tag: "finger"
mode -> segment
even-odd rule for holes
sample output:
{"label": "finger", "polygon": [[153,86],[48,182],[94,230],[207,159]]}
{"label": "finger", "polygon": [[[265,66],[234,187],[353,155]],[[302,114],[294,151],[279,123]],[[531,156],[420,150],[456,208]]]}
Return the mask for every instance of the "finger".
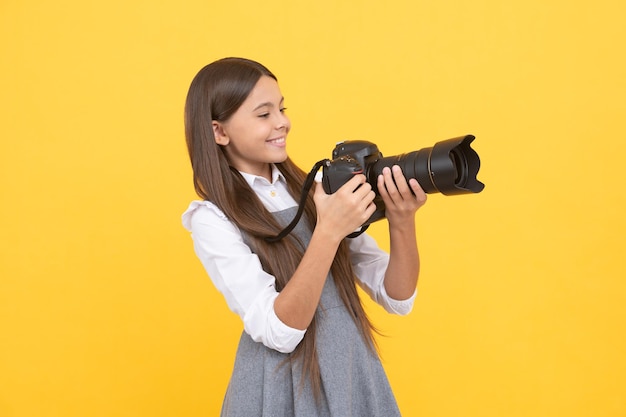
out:
{"label": "finger", "polygon": [[321,205],[327,200],[329,196],[324,189],[323,185],[320,183],[316,183],[315,186],[314,190],[313,199],[317,209],[319,210]]}
{"label": "finger", "polygon": [[354,176],[341,187],[349,190],[349,192],[353,192],[357,190],[360,186],[366,183],[366,179],[365,175],[361,174],[355,174]]}
{"label": "finger", "polygon": [[321,182],[316,182],[314,192],[314,196],[325,194],[323,195],[327,194],[326,193]]}
{"label": "finger", "polygon": [[[384,181],[384,188],[386,192],[387,197],[395,204],[400,203],[403,199],[400,194],[394,179],[392,169],[388,167],[385,167],[382,172],[382,176]],[[401,169],[398,166],[397,169]]]}
{"label": "finger", "polygon": [[364,221],[365,221],[371,217],[375,212],[377,208],[375,203],[373,202],[371,202],[367,207],[365,211]]}
{"label": "finger", "polygon": [[383,174],[386,168],[384,168],[382,173],[378,175],[377,181],[377,185],[378,193],[382,196],[380,197],[386,198],[388,197],[388,193],[385,184],[385,179]]}
{"label": "finger", "polygon": [[426,193],[424,191],[419,183],[416,179],[410,179],[409,181],[409,185],[414,194],[417,201],[422,204],[426,201],[427,197]]}
{"label": "finger", "polygon": [[365,176],[361,174],[357,175],[358,178],[354,178],[349,181],[346,186],[346,192],[349,192],[355,199],[360,200],[364,199],[369,201],[373,199],[370,195],[370,193],[374,194],[373,193],[371,184],[368,183]]}
{"label": "finger", "polygon": [[410,191],[407,181],[402,170],[397,164],[392,167],[392,171],[394,182],[398,190],[401,194],[405,194]]}

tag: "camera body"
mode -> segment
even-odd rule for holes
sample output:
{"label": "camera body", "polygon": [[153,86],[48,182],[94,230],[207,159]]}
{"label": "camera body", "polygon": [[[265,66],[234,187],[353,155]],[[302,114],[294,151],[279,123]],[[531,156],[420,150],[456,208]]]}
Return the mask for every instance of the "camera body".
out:
{"label": "camera body", "polygon": [[480,166],[480,160],[477,153],[469,146],[475,138],[472,134],[438,142],[432,147],[395,156],[384,157],[374,143],[360,140],[351,140],[338,143],[332,153],[332,159],[323,165],[322,185],[327,195],[335,192],[356,174],[364,174],[375,193],[376,211],[363,226],[368,225],[385,217],[385,206],[377,188],[377,178],[382,172],[383,168],[398,165],[407,179],[415,178],[426,193],[434,193],[439,192],[445,195],[453,195],[482,192],[485,185],[476,179]]}

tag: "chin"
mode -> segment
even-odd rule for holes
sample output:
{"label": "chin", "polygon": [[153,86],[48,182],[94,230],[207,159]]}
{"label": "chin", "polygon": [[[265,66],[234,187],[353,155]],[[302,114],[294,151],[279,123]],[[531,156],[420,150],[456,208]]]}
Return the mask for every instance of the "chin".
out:
{"label": "chin", "polygon": [[283,162],[287,160],[289,156],[288,155],[285,148],[284,148],[279,151],[274,153],[272,160],[273,163],[279,163]]}

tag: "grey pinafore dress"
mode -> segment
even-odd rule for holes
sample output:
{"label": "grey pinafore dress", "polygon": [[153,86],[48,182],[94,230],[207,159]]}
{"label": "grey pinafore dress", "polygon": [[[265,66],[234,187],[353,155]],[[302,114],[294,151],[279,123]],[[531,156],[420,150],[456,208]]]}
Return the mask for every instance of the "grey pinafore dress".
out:
{"label": "grey pinafore dress", "polygon": [[[345,417],[391,417],[400,415],[397,404],[378,356],[368,348],[338,293],[331,275],[326,280],[318,310],[316,344],[322,383],[322,399],[317,404],[307,380],[303,390],[300,383],[302,373],[300,360],[288,361],[289,354],[283,354],[252,340],[248,334],[242,332],[236,356],[234,368],[225,397],[221,415],[231,417],[313,417],[322,416]],[[293,231],[306,246],[310,240],[310,232],[301,222]],[[281,223],[286,224],[292,219],[296,211],[296,207],[274,213]]]}

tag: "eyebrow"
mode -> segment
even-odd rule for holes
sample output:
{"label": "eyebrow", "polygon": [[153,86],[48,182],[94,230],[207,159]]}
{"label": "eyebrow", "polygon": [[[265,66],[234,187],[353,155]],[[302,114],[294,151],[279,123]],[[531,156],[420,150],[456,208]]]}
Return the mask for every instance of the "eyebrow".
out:
{"label": "eyebrow", "polygon": [[[269,106],[267,107],[273,107],[273,103],[269,102],[265,102],[256,106],[253,110],[254,111],[255,111],[263,107]],[[284,101],[284,97],[281,97],[279,104],[282,104]]]}

